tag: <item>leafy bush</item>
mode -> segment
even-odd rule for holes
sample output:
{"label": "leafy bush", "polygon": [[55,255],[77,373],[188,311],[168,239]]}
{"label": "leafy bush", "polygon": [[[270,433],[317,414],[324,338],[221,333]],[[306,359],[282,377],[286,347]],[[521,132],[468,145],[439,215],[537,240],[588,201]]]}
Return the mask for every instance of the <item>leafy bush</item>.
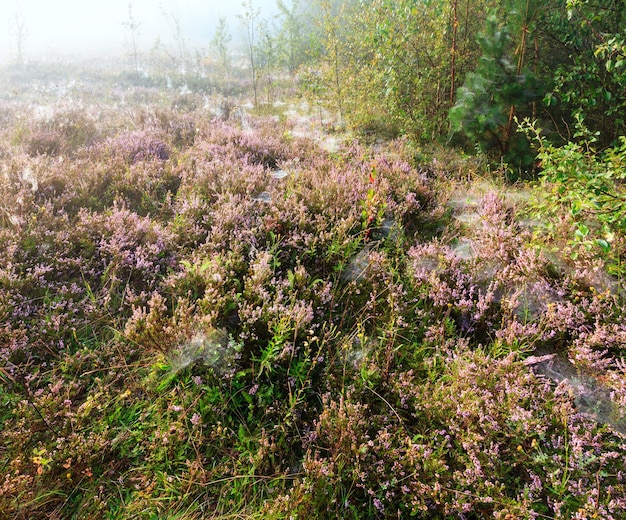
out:
{"label": "leafy bush", "polygon": [[578,124],[577,141],[571,141],[562,146],[554,146],[547,141],[536,127],[527,122],[525,128],[527,133],[532,134],[538,147],[538,157],[541,167],[541,178],[537,193],[537,201],[534,207],[537,214],[548,218],[547,231],[554,232],[563,225],[564,214],[569,228],[568,244],[573,258],[578,257],[581,248],[599,251],[609,264],[610,273],[623,277],[626,273],[623,263],[626,245],[624,239],[626,231],[626,191],[623,184],[626,179],[626,138],[622,137],[619,144],[599,152],[594,147],[597,135],[586,130],[580,118]]}

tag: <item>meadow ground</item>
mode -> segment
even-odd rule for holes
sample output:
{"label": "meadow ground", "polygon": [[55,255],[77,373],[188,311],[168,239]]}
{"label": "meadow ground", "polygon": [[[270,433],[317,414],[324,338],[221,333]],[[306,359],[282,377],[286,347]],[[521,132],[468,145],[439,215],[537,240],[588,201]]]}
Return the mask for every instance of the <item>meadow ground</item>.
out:
{"label": "meadow ground", "polygon": [[0,519],[130,518],[623,518],[626,514],[626,388],[624,287],[614,257],[625,248],[623,235],[613,234],[611,263],[597,247],[571,240],[572,215],[542,204],[541,185],[507,185],[479,159],[444,149],[421,149],[404,139],[369,144],[350,134],[327,134],[296,100],[258,113],[235,104],[205,85],[85,74],[75,81],[34,72],[27,78],[6,74],[0,114]]}

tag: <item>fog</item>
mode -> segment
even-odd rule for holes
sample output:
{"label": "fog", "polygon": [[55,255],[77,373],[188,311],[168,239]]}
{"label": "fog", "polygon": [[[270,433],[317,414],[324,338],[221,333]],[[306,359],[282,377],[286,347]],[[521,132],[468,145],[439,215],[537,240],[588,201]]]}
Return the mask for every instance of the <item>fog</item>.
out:
{"label": "fog", "polygon": [[[130,52],[130,32],[127,27],[129,20],[129,4],[132,5],[133,19],[139,24],[138,39],[138,52],[148,52],[158,40],[162,45],[175,45],[176,23],[180,26],[182,37],[190,48],[206,46],[212,36],[219,19],[225,17],[234,40],[238,38],[240,24],[234,15],[243,11],[243,1],[203,0],[110,0],[103,1],[67,0],[0,0],[0,19],[5,27],[0,27],[0,60],[5,61],[13,59],[18,55],[18,30],[22,27],[22,56],[26,60],[56,56],[83,56],[95,53],[117,55]],[[269,19],[276,15],[276,0],[253,0],[253,4],[260,9],[262,18]]]}

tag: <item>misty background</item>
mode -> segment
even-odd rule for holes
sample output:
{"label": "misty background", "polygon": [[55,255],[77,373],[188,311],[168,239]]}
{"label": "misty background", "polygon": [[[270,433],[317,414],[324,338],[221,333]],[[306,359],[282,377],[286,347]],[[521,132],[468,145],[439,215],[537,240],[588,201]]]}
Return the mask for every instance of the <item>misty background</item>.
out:
{"label": "misty background", "polygon": [[[152,0],[110,0],[103,2],[86,2],[82,0],[18,0],[0,0],[0,19],[5,27],[0,27],[0,61],[9,61],[17,55],[18,32],[21,31],[22,51],[25,60],[55,57],[85,56],[95,54],[118,55],[130,52],[129,4],[132,8],[132,17],[139,26],[137,44],[139,53],[147,52],[157,44],[167,46],[175,45],[176,24],[179,24],[182,36],[190,49],[207,47],[220,18],[225,18],[235,45],[241,38],[241,25],[236,16],[244,11],[243,1],[225,2],[221,0],[163,0],[159,2]],[[252,0],[253,7],[259,10],[262,18],[271,22],[278,12],[275,0]]]}

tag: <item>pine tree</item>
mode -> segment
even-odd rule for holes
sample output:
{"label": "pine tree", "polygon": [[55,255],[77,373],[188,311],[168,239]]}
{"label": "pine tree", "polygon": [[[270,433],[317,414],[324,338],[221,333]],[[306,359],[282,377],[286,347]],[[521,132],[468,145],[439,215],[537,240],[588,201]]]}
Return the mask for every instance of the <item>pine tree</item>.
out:
{"label": "pine tree", "polygon": [[499,23],[496,14],[492,13],[488,17],[485,29],[477,38],[482,54],[475,70],[467,75],[463,86],[458,89],[456,105],[449,112],[452,132],[457,132],[464,135],[484,151],[494,153],[516,162],[525,161],[527,157],[520,157],[528,148],[523,136],[515,133],[514,118],[517,113],[532,111],[533,103],[541,97],[534,74],[522,57],[526,51],[527,25],[521,31],[519,44],[515,47],[508,26]]}

